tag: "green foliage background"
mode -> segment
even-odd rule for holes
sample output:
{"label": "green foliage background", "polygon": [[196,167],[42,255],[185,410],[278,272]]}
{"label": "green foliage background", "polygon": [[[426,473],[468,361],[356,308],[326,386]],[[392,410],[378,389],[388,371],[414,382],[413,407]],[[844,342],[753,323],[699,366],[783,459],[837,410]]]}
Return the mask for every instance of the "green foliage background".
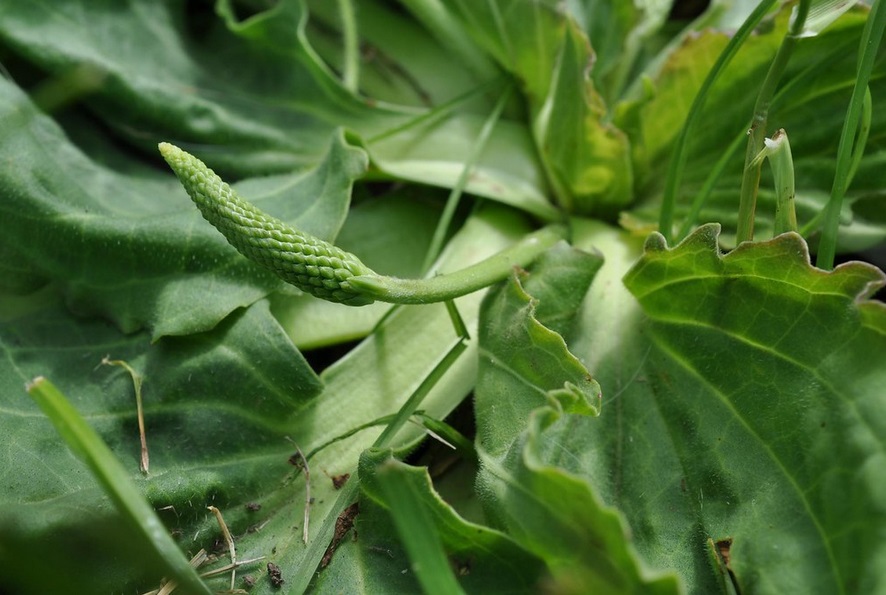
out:
{"label": "green foliage background", "polygon": [[[24,593],[149,591],[173,572],[136,531],[24,389],[37,375],[49,378],[107,445],[186,555],[212,547],[220,532],[207,506],[219,507],[234,535],[239,559],[265,558],[238,571],[258,579],[250,593],[276,593],[264,565],[279,565],[287,592],[417,592],[439,578],[467,592],[872,593],[886,591],[886,307],[870,298],[886,279],[879,268],[855,261],[826,273],[808,264],[818,234],[770,237],[774,198],[764,178],[757,217],[758,241],[732,250],[741,157],[729,161],[693,235],[671,248],[653,231],[673,143],[699,85],[753,2],[714,2],[692,23],[669,18],[672,3],[533,0],[354,2],[360,44],[358,89],[342,84],[356,57],[343,51],[348,22],[333,2],[60,1],[0,3],[0,347],[0,589]],[[456,300],[472,339],[420,408],[440,420],[459,410],[475,420],[476,460],[439,454],[399,463],[425,436],[418,425],[399,431],[390,449],[369,449],[383,428],[367,428],[322,450],[311,461],[311,523],[307,545],[301,541],[306,476],[287,462],[297,445],[305,453],[372,420],[397,412],[456,339],[443,304],[395,309],[382,304],[353,309],[301,295],[240,257],[198,214],[155,150],[159,141],[171,141],[201,158],[263,210],[354,252],[379,273],[418,278],[448,188],[467,192],[432,274],[457,270],[505,248],[546,221],[567,220],[572,237],[499,286]],[[824,207],[833,177],[836,147],[868,7],[860,5],[797,47],[769,120],[790,133],[797,176],[797,211],[802,226]],[[691,146],[676,214],[681,218],[718,159],[745,136],[757,88],[787,27],[792,2],[785,2],[764,21],[714,88]],[[886,237],[886,111],[875,108],[868,146],[845,205],[839,246],[847,253],[875,246]],[[151,472],[141,476],[132,382],[122,369],[98,365],[107,354],[142,372]],[[333,526],[351,496],[360,502],[355,528],[321,566]],[[495,103],[512,85],[515,90],[475,162],[465,164]],[[883,51],[870,84],[875,107],[886,100]],[[216,592],[230,586],[226,575],[206,581]],[[346,473],[352,478],[340,492],[329,478]],[[414,535],[435,546],[417,554]]]}

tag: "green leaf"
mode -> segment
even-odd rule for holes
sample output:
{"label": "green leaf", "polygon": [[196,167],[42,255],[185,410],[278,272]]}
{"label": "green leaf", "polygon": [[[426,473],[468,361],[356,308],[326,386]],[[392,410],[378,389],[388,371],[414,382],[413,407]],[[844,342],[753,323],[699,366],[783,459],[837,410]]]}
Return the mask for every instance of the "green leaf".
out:
{"label": "green leaf", "polygon": [[[0,250],[5,289],[22,292],[52,281],[61,286],[73,308],[82,313],[106,316],[127,333],[149,326],[155,338],[208,330],[237,308],[252,304],[282,284],[241,257],[201,218],[171,174],[152,171],[118,173],[117,168],[87,157],[71,144],[57,124],[38,112],[22,92],[4,79],[0,83],[0,149],[10,157],[0,176],[7,198],[0,206],[5,221]],[[317,235],[333,238],[344,219],[354,178],[362,174],[367,162],[364,152],[349,145],[340,133],[332,139],[325,160],[311,172],[248,181],[237,188],[264,209]]]}
{"label": "green leaf", "polygon": [[[682,398],[673,405],[697,430],[692,442],[719,444],[717,459],[698,461],[717,477],[704,481],[702,473],[689,473],[686,484],[706,490],[703,521],[732,537],[731,566],[744,590],[800,589],[807,592],[876,591],[886,583],[884,566],[862,561],[882,559],[884,551],[880,538],[886,522],[882,499],[886,462],[884,455],[883,401],[879,390],[885,377],[880,357],[886,352],[886,311],[882,303],[865,300],[886,282],[886,275],[868,264],[848,263],[829,273],[811,267],[805,243],[795,234],[784,234],[767,243],[744,245],[722,258],[716,247],[717,227],[706,225],[674,250],[667,250],[656,235],[647,242],[646,255],[624,280],[650,318],[655,348],[671,362],[648,381],[660,387],[673,383],[705,404],[705,413],[689,414]],[[726,423],[702,425],[707,416],[720,416]],[[766,529],[765,544],[754,538]]]}
{"label": "green leaf", "polygon": [[[562,328],[575,314],[587,287],[601,263],[599,256],[575,251],[562,244],[551,250],[533,266],[531,272],[516,273],[510,280],[488,295],[484,303],[479,339],[481,357],[477,383],[476,412],[480,445],[492,453],[501,453],[524,427],[529,412],[543,405],[552,404],[571,412],[590,415],[598,414],[600,397],[599,387],[585,367],[568,349],[561,335],[544,325],[541,320]],[[537,290],[538,299],[527,292]],[[508,395],[503,402],[500,395]]]}
{"label": "green leaf", "polygon": [[[593,284],[588,300],[596,305],[579,325],[574,349],[595,372],[604,392],[604,409],[595,428],[577,419],[563,425],[555,444],[567,445],[572,458],[549,447],[547,457],[590,480],[604,502],[617,504],[630,524],[637,550],[651,567],[677,569],[691,592],[715,592],[719,580],[709,566],[707,540],[729,542],[729,567],[740,592],[869,592],[881,589],[886,576],[883,553],[880,538],[886,518],[882,504],[884,468],[881,387],[884,381],[882,361],[886,348],[886,313],[882,304],[864,300],[884,279],[883,273],[868,265],[853,263],[828,273],[810,267],[806,245],[792,233],[767,242],[745,245],[724,257],[718,253],[716,227],[703,227],[680,246],[667,250],[657,235],[650,240],[646,253],[624,280],[639,302],[609,282],[628,270],[637,252],[611,249],[624,235],[589,226],[576,232],[580,246],[596,245],[611,257]],[[603,346],[603,337],[617,331],[620,341]]]}
{"label": "green leaf", "polygon": [[[184,5],[164,3],[133,4],[133,10],[121,11],[117,2],[103,0],[86,6],[75,0],[65,0],[48,4],[5,5],[0,11],[0,35],[18,54],[50,73],[62,73],[80,64],[90,64],[105,75],[104,85],[85,99],[92,112],[133,145],[151,152],[158,141],[165,140],[198,152],[197,143],[212,148],[214,159],[206,160],[228,177],[287,171],[311,165],[319,158],[332,127],[293,104],[296,96],[305,104],[327,100],[333,104],[342,100],[359,108],[341,89],[317,76],[316,67],[299,42],[299,31],[305,16],[299,1],[286,1],[240,25],[226,9],[227,2],[218,2],[219,19],[208,3],[189,12]],[[271,43],[279,44],[273,52],[267,50]],[[100,29],[104,35],[91,34]]]}
{"label": "green leaf", "polygon": [[533,126],[538,144],[546,158],[546,166],[555,183],[561,205],[571,212],[612,218],[633,199],[633,179],[628,140],[625,134],[611,123],[606,123],[607,109],[591,82],[587,66],[594,59],[586,37],[571,20],[567,20],[548,92],[538,110],[538,114]]}
{"label": "green leaf", "polygon": [[558,201],[568,211],[611,216],[631,201],[632,176],[627,138],[619,129],[607,121],[607,108],[593,82],[590,72],[594,57],[585,32],[580,30],[572,16],[547,0],[534,0],[530,2],[482,3],[446,2],[447,6],[460,17],[478,45],[482,47],[507,71],[520,81],[528,104],[534,141],[540,153]]}
{"label": "green leaf", "polygon": [[[84,7],[81,0],[63,0],[50,4],[3,5],[0,9],[0,37],[18,56],[59,78],[87,63],[99,74],[103,83],[81,100],[91,114],[137,151],[154,157],[157,142],[168,141],[200,157],[226,179],[302,170],[318,164],[332,132],[340,126],[356,132],[367,144],[368,150],[383,172],[410,180],[452,187],[461,173],[461,159],[482,127],[485,115],[443,112],[444,124],[416,126],[415,122],[436,112],[387,104],[349,94],[308,44],[305,32],[307,14],[300,0],[282,0],[269,9],[241,19],[230,2],[220,0],[214,12],[207,3],[194,5],[153,3],[122,12],[117,2],[105,0]],[[545,197],[546,183],[526,126],[520,121],[501,124],[489,143],[498,149],[485,152],[477,166],[478,179],[467,186],[469,191],[514,204],[550,219],[553,215]],[[435,59],[451,61],[445,50]],[[476,89],[472,83],[454,95]],[[34,67],[27,63],[23,69],[30,75]],[[371,142],[384,134],[385,141]]]}
{"label": "green leaf", "polygon": [[[558,422],[568,423],[555,408],[543,407],[532,413],[528,420],[528,430],[520,434],[504,457],[483,456],[478,485],[487,508],[495,510],[495,516],[518,543],[544,560],[553,578],[554,590],[559,593],[681,593],[676,574],[656,575],[645,569],[630,545],[630,535],[620,513],[602,503],[587,480],[563,470],[557,458],[570,455],[571,448],[561,441],[562,433],[547,429]],[[552,449],[544,444],[553,444],[557,453],[550,457]]]}
{"label": "green leaf", "polygon": [[671,8],[672,0],[642,0],[630,3],[593,0],[586,0],[582,2],[570,3],[566,7],[581,29],[586,32],[594,51],[595,60],[591,74],[596,86],[609,103],[622,95],[628,77],[638,66],[637,62],[643,60],[642,44],[663,25]]}
{"label": "green leaf", "polygon": [[567,350],[563,337],[541,324],[542,318],[561,329],[570,330],[588,287],[602,263],[600,257],[565,247],[552,250],[526,275],[525,288],[517,276],[486,298],[480,337],[481,358],[476,393],[477,430],[482,467],[478,482],[478,490],[488,514],[522,545],[545,561],[559,591],[580,593],[589,589],[616,592],[650,589],[654,592],[674,592],[677,586],[673,577],[659,580],[647,578],[630,548],[627,532],[617,512],[603,505],[583,478],[571,475],[539,457],[540,445],[553,442],[559,450],[571,450],[571,445],[546,436],[545,429],[561,417],[564,409],[580,420],[599,413],[600,388],[581,362]]}

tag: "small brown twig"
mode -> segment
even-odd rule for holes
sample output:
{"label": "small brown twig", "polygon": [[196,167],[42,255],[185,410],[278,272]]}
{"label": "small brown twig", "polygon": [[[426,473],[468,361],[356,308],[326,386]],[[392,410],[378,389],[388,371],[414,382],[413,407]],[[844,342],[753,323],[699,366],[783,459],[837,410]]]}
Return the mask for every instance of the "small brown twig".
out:
{"label": "small brown twig", "polygon": [[[265,555],[260,557],[239,561],[201,573],[200,578],[209,578],[219,575],[246,565],[254,563],[265,559]],[[166,581],[161,588],[147,592],[141,595],[170,595],[177,587],[176,581]],[[201,549],[190,561],[190,565],[195,568],[198,568],[205,563],[209,558],[205,549]],[[232,592],[242,592],[239,590],[231,589]]]}
{"label": "small brown twig", "polygon": [[215,516],[220,527],[227,544],[231,561],[231,589],[233,592],[236,576],[236,554],[234,542],[225,522],[219,509],[211,505],[207,507]]}
{"label": "small brown twig", "polygon": [[149,471],[149,457],[147,447],[142,398],[141,390],[143,381],[143,377],[139,374],[124,360],[111,360],[107,354],[101,361],[99,365],[110,365],[122,367],[128,372],[131,377],[134,386],[137,410],[137,419],[138,423],[141,448],[140,461],[140,470],[143,474],[147,475]]}

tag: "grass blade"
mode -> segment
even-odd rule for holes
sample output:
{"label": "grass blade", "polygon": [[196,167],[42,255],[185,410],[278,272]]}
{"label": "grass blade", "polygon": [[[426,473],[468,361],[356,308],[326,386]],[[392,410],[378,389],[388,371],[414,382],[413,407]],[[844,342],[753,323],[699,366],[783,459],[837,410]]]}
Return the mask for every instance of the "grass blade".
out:
{"label": "grass blade", "polygon": [[847,189],[852,171],[853,154],[858,154],[863,147],[855,148],[857,133],[864,108],[865,97],[874,62],[886,27],[886,10],[883,0],[876,0],[873,5],[862,35],[856,79],[843,127],[838,147],[836,172],[830,199],[826,208],[821,240],[817,256],[816,264],[819,268],[832,269],[835,255],[840,216],[844,195]]}
{"label": "grass blade", "polygon": [[772,140],[776,146],[769,158],[772,167],[774,180],[776,187],[776,199],[775,235],[791,231],[796,232],[798,228],[795,209],[795,181],[792,154],[788,138],[782,128],[773,136]]}
{"label": "grass blade", "polygon": [[128,474],[112,452],[93,429],[54,385],[43,377],[37,377],[27,385],[28,393],[50,420],[69,447],[88,467],[116,507],[137,533],[146,550],[167,569],[168,577],[176,582],[184,592],[208,595],[212,593],[202,581],[167,531],[153,509],[130,479]]}
{"label": "grass blade", "polygon": [[659,223],[660,232],[671,244],[674,212],[683,169],[687,158],[687,143],[701,114],[704,104],[713,85],[734,57],[744,42],[772,7],[776,4],[776,0],[763,0],[748,17],[730,40],[710,71],[694,99],[691,107],[674,146],[673,155],[668,168]]}
{"label": "grass blade", "polygon": [[447,557],[433,521],[422,500],[421,494],[414,492],[412,484],[404,475],[397,463],[393,459],[379,466],[377,472],[380,487],[391,507],[391,517],[411,561],[413,571],[424,592],[430,594],[456,595],[464,592],[453,574]]}
{"label": "grass blade", "polygon": [[793,16],[788,30],[772,62],[761,87],[754,107],[754,111],[748,135],[745,163],[742,180],[736,237],[736,243],[753,240],[754,218],[761,171],[760,163],[755,163],[755,158],[763,148],[766,136],[769,111],[778,85],[786,69],[795,48],[803,32],[810,6],[812,0],[801,0]]}
{"label": "grass blade", "polygon": [[422,269],[426,274],[441,251],[447,234],[462,194],[475,165],[479,159],[494,128],[499,119],[515,85],[508,83],[492,111],[484,123],[479,135],[475,142],[473,150],[465,162],[461,173],[450,193],[428,249]]}

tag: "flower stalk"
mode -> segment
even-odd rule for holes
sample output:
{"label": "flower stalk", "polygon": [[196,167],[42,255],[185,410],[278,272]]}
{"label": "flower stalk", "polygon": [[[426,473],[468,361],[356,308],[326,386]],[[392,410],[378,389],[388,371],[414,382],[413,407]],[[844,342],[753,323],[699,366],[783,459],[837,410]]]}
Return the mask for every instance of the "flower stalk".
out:
{"label": "flower stalk", "polygon": [[305,292],[325,300],[355,306],[366,305],[376,301],[400,304],[423,304],[447,301],[476,291],[505,279],[515,267],[527,267],[543,252],[567,236],[566,226],[557,224],[550,225],[528,235],[509,248],[481,262],[450,274],[424,279],[403,279],[379,275],[362,263],[358,257],[330,243],[294,228],[286,223],[263,212],[240,196],[200,160],[179,148],[166,142],[158,145],[161,153],[205,218],[243,255]]}

